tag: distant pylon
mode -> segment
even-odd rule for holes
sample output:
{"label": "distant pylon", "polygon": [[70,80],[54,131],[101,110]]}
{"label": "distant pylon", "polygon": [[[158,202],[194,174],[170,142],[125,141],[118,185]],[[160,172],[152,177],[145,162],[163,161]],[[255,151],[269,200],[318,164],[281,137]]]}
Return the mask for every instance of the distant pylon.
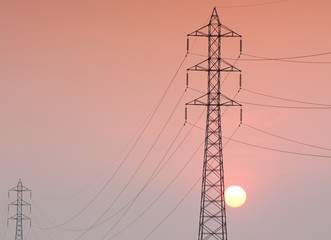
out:
{"label": "distant pylon", "polygon": [[12,192],[16,192],[16,200],[8,205],[10,206],[8,207],[13,206],[16,208],[16,214],[8,219],[9,220],[15,220],[16,222],[16,227],[15,240],[23,240],[23,221],[29,221],[31,226],[31,219],[23,214],[24,207],[29,207],[31,213],[31,206],[28,202],[24,201],[24,192],[28,192],[30,195],[30,199],[31,197],[31,190],[30,190],[22,185],[22,183],[21,178],[18,183],[18,185],[13,188],[10,189],[8,193],[8,197],[10,197],[10,193]]}
{"label": "distant pylon", "polygon": [[[186,104],[187,105],[198,105],[207,107],[204,156],[203,167],[200,214],[199,227],[199,240],[215,239],[220,240],[227,240],[227,231],[226,214],[224,192],[224,175],[222,145],[221,116],[221,106],[241,106],[240,104],[221,93],[221,73],[226,72],[238,72],[241,74],[241,70],[230,64],[221,58],[221,38],[236,37],[240,38],[240,54],[241,52],[241,36],[235,32],[221,24],[219,18],[216,8],[214,8],[209,22],[206,26],[200,28],[192,33],[188,34],[187,49],[189,52],[189,37],[208,37],[208,58],[204,61],[186,70],[189,71],[202,71],[207,72],[208,78],[208,82],[207,93],[200,97]],[[240,76],[240,86],[241,84],[241,75]]]}

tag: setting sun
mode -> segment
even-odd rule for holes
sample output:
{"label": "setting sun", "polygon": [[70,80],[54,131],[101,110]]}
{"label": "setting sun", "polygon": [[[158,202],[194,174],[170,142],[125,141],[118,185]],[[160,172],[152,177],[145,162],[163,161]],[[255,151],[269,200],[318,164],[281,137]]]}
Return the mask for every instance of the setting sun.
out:
{"label": "setting sun", "polygon": [[229,186],[225,191],[225,201],[228,206],[233,207],[239,207],[243,205],[245,203],[246,199],[246,194],[244,190],[244,189],[239,186]]}

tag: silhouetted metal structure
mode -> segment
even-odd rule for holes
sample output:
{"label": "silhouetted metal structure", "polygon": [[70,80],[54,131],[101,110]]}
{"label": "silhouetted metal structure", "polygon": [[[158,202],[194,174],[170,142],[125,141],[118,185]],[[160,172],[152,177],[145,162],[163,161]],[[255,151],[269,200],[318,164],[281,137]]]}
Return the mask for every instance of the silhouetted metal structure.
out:
{"label": "silhouetted metal structure", "polygon": [[240,54],[241,52],[241,36],[235,32],[220,23],[219,17],[215,7],[214,7],[209,23],[205,26],[200,28],[192,33],[188,34],[187,47],[189,52],[189,37],[204,37],[208,38],[208,58],[204,61],[186,70],[189,71],[202,71],[207,72],[208,78],[208,85],[206,94],[186,104],[187,105],[198,105],[207,107],[204,156],[202,182],[201,201],[199,227],[199,240],[216,239],[223,240],[227,240],[227,231],[226,214],[224,194],[224,176],[222,146],[221,115],[221,106],[241,106],[240,104],[222,94],[221,89],[221,74],[227,72],[237,72],[241,73],[241,70],[230,64],[221,58],[221,38],[235,37],[240,38]]}
{"label": "silhouetted metal structure", "polygon": [[14,206],[16,209],[16,214],[8,219],[9,220],[15,220],[16,222],[16,227],[15,240],[23,240],[23,221],[29,221],[31,226],[31,219],[23,214],[24,207],[29,207],[31,213],[31,205],[23,199],[24,197],[24,192],[28,192],[30,195],[30,199],[31,197],[31,190],[30,190],[22,185],[22,183],[21,178],[18,183],[18,185],[13,188],[10,189],[8,193],[8,197],[10,197],[10,193],[12,192],[16,192],[16,200],[8,205],[10,206]]}

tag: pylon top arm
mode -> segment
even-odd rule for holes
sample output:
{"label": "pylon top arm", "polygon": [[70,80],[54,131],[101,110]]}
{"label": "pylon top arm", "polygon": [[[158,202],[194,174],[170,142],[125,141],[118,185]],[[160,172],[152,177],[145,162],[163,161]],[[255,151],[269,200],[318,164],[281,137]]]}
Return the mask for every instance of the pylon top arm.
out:
{"label": "pylon top arm", "polygon": [[21,188],[21,190],[18,186],[12,187],[14,188],[9,189],[9,191],[27,191],[31,192],[31,190],[27,188],[22,185]]}
{"label": "pylon top arm", "polygon": [[208,31],[208,27],[212,25],[211,23],[208,24],[191,33],[186,36],[189,37],[239,37],[241,38],[242,36],[224,25],[220,23],[219,25],[218,23],[218,27],[222,28],[221,33],[219,34],[209,34]]}

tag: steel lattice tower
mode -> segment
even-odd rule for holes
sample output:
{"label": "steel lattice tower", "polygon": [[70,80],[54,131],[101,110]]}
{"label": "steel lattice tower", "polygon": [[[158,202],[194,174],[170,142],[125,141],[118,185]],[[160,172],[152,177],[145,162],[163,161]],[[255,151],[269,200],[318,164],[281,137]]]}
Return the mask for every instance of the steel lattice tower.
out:
{"label": "steel lattice tower", "polygon": [[214,8],[209,22],[207,25],[187,35],[188,39],[187,43],[189,52],[189,37],[204,37],[208,38],[208,59],[186,70],[189,71],[202,71],[207,72],[208,78],[208,85],[206,94],[186,104],[187,105],[198,105],[207,107],[204,156],[203,167],[201,199],[199,229],[199,240],[214,239],[223,240],[227,240],[227,231],[226,214],[224,194],[224,175],[222,145],[221,114],[221,106],[242,106],[233,100],[232,100],[221,93],[221,74],[225,72],[242,72],[221,58],[221,38],[226,37],[236,37],[240,38],[240,53],[241,51],[241,36],[220,23],[219,17],[215,7]]}
{"label": "steel lattice tower", "polygon": [[16,215],[15,215],[7,219],[10,220],[15,220],[16,222],[16,227],[15,240],[23,240],[23,221],[29,221],[31,226],[31,219],[23,214],[24,207],[29,207],[31,213],[31,206],[28,202],[24,201],[24,192],[28,192],[31,198],[31,190],[30,190],[22,185],[22,183],[21,179],[20,179],[17,186],[14,187],[9,190],[8,195],[10,195],[10,192],[16,192],[16,200],[8,205],[10,206],[14,206],[16,209]]}

